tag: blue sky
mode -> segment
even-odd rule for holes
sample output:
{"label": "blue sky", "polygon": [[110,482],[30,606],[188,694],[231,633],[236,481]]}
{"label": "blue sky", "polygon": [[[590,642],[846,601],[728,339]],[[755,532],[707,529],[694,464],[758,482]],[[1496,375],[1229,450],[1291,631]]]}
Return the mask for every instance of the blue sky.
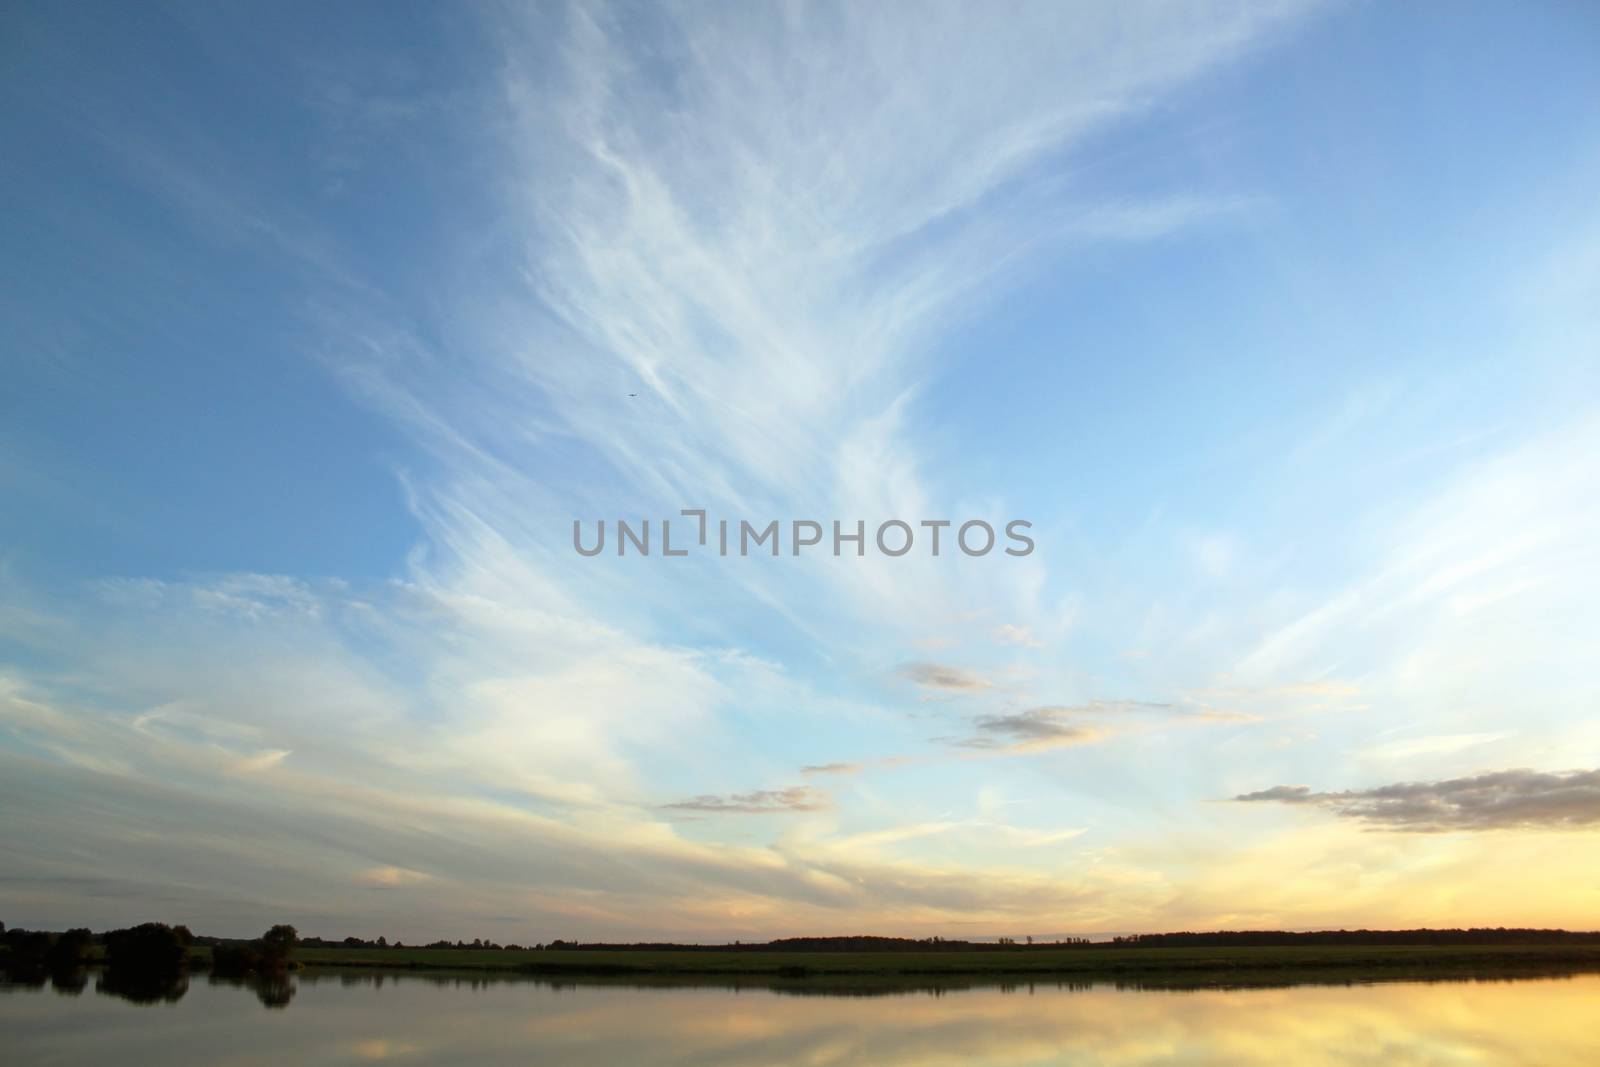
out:
{"label": "blue sky", "polygon": [[[1229,925],[1594,923],[1600,872],[1572,843],[1600,820],[1593,676],[1599,521],[1600,19],[1582,6],[1279,3],[1011,7],[663,5],[10,6],[5,19],[0,311],[0,752],[6,919],[23,925],[168,919],[231,934],[286,917],[305,930],[392,936],[705,937],[852,931],[988,936]],[[732,519],[1028,518],[1038,546],[1030,557],[583,559],[571,550],[572,519],[661,518],[692,506]]]}

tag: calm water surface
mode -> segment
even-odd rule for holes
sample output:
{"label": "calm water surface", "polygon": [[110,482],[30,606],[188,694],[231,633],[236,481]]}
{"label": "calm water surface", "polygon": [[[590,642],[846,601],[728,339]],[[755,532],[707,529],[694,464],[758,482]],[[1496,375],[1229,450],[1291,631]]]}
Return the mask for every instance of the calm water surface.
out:
{"label": "calm water surface", "polygon": [[1380,984],[1239,990],[1147,991],[1038,985],[857,997],[718,988],[651,988],[374,974],[302,976],[265,990],[194,977],[178,999],[142,1004],[99,990],[93,973],[77,994],[44,986],[0,985],[0,1059],[11,1065],[100,1063],[186,1065],[421,1063],[501,1064],[748,1065],[1225,1065],[1591,1065],[1600,1063],[1600,975],[1521,981]]}

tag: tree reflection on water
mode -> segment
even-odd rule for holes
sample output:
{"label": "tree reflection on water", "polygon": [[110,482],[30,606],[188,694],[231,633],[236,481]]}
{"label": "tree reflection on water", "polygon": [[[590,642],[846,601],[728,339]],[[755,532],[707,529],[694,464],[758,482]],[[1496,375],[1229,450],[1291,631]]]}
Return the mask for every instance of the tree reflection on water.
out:
{"label": "tree reflection on water", "polygon": [[189,978],[188,973],[141,970],[110,967],[102,972],[95,987],[99,993],[124,999],[137,1004],[177,1003],[189,990]]}

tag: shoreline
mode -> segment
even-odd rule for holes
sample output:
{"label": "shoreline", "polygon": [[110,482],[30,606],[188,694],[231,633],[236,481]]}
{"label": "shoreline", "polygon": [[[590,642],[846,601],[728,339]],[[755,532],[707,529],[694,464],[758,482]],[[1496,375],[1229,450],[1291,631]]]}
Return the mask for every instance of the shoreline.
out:
{"label": "shoreline", "polygon": [[1412,980],[1493,980],[1600,972],[1600,946],[1341,946],[1337,948],[1277,947],[1243,949],[1119,948],[942,953],[866,953],[832,952],[745,953],[431,949],[304,949],[297,960],[306,970],[350,970],[404,973],[449,972],[559,980],[645,981],[654,983],[705,980],[792,984],[985,982],[1135,981],[1153,985],[1239,985]]}

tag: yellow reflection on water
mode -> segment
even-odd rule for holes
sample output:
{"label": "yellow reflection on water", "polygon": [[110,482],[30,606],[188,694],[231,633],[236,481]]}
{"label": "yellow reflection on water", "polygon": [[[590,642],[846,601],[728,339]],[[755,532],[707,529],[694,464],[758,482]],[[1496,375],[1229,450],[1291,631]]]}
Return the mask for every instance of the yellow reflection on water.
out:
{"label": "yellow reflection on water", "polygon": [[[611,1032],[631,1062],[691,1062],[729,1065],[788,1063],[815,1065],[1073,1064],[1322,1065],[1600,1064],[1600,976],[1522,982],[1404,983],[1345,987],[1309,986],[1262,990],[1150,991],[980,990],[934,996],[846,999],[743,993],[696,994],[692,1006],[676,998],[629,1000],[622,1019],[617,1004],[598,1003],[556,1017],[526,1020],[522,1034],[534,1046]],[[672,1056],[652,1056],[650,1049],[672,1049]]]}
{"label": "yellow reflection on water", "polygon": [[110,996],[65,997],[26,991],[0,993],[0,1028],[17,1063],[118,1061],[167,1064],[398,1063],[695,1065],[699,1067],[1009,1065],[1393,1065],[1411,1067],[1511,1064],[1556,1067],[1600,1064],[1600,975],[1522,981],[1414,983],[1178,992],[1029,986],[861,997],[787,994],[762,989],[652,988],[394,977],[307,975],[288,1008],[267,1010],[250,991],[231,984],[193,983],[182,999],[153,1008]]}

